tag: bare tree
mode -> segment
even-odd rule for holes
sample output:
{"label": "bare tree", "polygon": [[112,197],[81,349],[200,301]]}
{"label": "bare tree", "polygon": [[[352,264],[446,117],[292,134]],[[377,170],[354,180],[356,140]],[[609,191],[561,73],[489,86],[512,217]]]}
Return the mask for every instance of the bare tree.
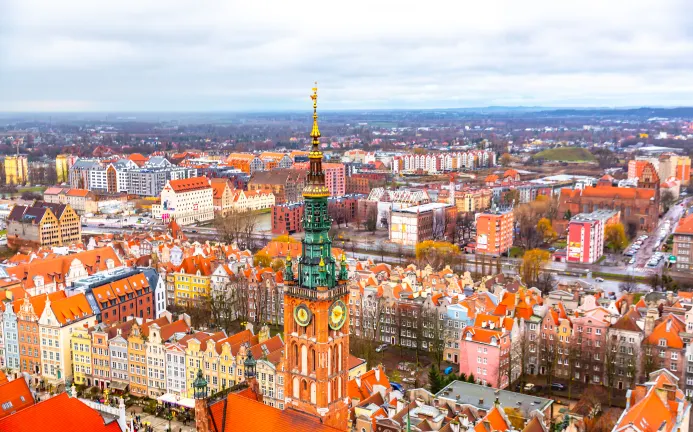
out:
{"label": "bare tree", "polygon": [[535,284],[536,288],[540,290],[543,296],[547,295],[553,290],[557,283],[556,279],[552,273],[547,271],[542,271],[539,275]]}
{"label": "bare tree", "polygon": [[577,336],[573,335],[567,339],[567,342],[563,346],[563,354],[564,352],[566,362],[568,377],[568,397],[571,398],[575,378],[575,374],[580,358],[580,354],[581,346]]}
{"label": "bare tree", "polygon": [[540,350],[539,354],[540,372],[546,375],[549,393],[551,390],[552,385],[558,358],[558,353],[556,345],[556,341],[550,339],[548,335],[542,333],[540,343],[539,342]]}
{"label": "bare tree", "polygon": [[[232,324],[235,319],[234,302],[233,296],[234,296],[233,290],[228,289],[224,291],[216,290],[212,290],[207,300],[209,309],[211,314],[211,319],[215,326],[224,330],[228,333],[232,328]],[[231,288],[231,284],[227,284],[227,288]]]}
{"label": "bare tree", "polygon": [[613,390],[617,373],[617,365],[618,351],[621,345],[616,335],[608,335],[605,339],[603,350],[604,356],[604,376],[605,380],[604,384],[608,389],[608,398],[609,406],[611,406]]}
{"label": "bare tree", "polygon": [[655,353],[652,347],[646,344],[644,351],[644,355],[641,356],[641,370],[645,380],[649,377],[649,374],[655,370],[657,366],[654,354]]}
{"label": "bare tree", "polygon": [[619,284],[619,288],[621,292],[628,293],[635,292],[637,288],[637,283],[635,279],[632,275],[630,275],[623,281]]}
{"label": "bare tree", "polygon": [[527,323],[521,326],[519,335],[512,344],[509,355],[509,362],[507,374],[509,375],[509,386],[514,381],[519,379],[521,388],[524,387],[529,367],[531,355],[531,338]]}
{"label": "bare tree", "polygon": [[247,321],[249,318],[250,292],[250,283],[244,275],[240,274],[241,275],[233,276],[229,285],[234,294],[231,298],[231,306],[235,312],[237,318],[243,321]]}
{"label": "bare tree", "polygon": [[248,210],[244,211],[232,211],[224,215],[219,214],[215,217],[214,224],[221,241],[229,244],[234,243],[238,243],[239,247],[244,248],[252,248],[254,241],[253,234],[256,230],[258,220],[258,216],[257,212]]}
{"label": "bare tree", "polygon": [[431,353],[433,361],[437,364],[439,371],[444,357],[444,353],[446,336],[444,321],[440,319],[440,312],[434,307],[424,307],[421,311],[422,318],[421,322],[422,326],[423,337],[426,344],[426,348]]}

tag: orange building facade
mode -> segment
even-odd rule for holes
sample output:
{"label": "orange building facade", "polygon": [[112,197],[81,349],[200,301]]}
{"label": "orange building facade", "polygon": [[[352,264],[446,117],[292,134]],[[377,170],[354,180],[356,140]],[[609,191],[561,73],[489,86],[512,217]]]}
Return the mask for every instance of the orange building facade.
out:
{"label": "orange building facade", "polygon": [[476,214],[476,229],[477,233],[476,242],[476,251],[480,253],[498,256],[509,251],[513,243],[513,233],[514,215],[511,209],[506,210]]}

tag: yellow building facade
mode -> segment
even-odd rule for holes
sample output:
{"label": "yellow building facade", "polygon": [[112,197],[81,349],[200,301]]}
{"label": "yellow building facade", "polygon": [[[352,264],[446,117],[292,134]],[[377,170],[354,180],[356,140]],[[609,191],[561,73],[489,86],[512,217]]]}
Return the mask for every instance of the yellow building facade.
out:
{"label": "yellow building facade", "polygon": [[190,305],[209,296],[211,284],[211,277],[198,274],[174,273],[173,277],[175,302],[178,305]]}
{"label": "yellow building facade", "polygon": [[18,155],[14,156],[5,156],[4,164],[6,179],[6,184],[11,185],[23,185],[27,183],[28,179],[28,161],[26,155]]}
{"label": "yellow building facade", "polygon": [[146,350],[145,342],[139,325],[134,324],[128,338],[128,346],[130,389],[130,393],[137,396],[147,396],[147,373]]}
{"label": "yellow building facade", "polygon": [[92,338],[87,329],[83,326],[74,329],[70,337],[70,342],[72,354],[73,380],[76,385],[90,385],[90,381],[92,373]]}

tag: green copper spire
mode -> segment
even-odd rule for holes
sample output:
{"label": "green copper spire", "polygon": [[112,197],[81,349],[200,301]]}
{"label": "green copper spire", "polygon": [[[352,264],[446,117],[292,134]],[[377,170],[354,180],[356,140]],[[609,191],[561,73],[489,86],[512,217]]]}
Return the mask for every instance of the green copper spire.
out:
{"label": "green copper spire", "polygon": [[328,234],[332,221],[328,214],[328,203],[329,191],[325,184],[325,178],[322,166],[322,153],[319,148],[319,139],[320,135],[317,120],[317,87],[315,87],[311,96],[313,103],[313,126],[311,134],[312,142],[312,147],[309,155],[310,165],[307,183],[303,191],[304,201],[304,217],[303,224],[305,235],[302,245],[302,254],[299,260],[298,271],[298,283],[301,287],[315,289],[321,287],[329,289],[337,286],[337,270],[335,260],[332,254],[332,243]]}

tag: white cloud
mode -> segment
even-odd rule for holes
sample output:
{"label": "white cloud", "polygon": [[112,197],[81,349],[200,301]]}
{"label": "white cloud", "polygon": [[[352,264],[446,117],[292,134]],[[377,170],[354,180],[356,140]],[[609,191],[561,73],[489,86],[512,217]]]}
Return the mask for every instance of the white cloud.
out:
{"label": "white cloud", "polygon": [[58,110],[82,105],[99,110],[247,110],[306,107],[306,94],[314,80],[320,81],[323,108],[388,107],[444,107],[500,105],[590,106],[601,105],[688,105],[693,98],[693,7],[691,0],[565,0],[410,1],[354,0],[347,2],[258,0],[242,2],[235,0],[122,0],[115,2],[76,0],[0,0],[6,20],[0,28],[0,90],[4,109],[12,110],[35,105],[30,101],[47,100]]}

